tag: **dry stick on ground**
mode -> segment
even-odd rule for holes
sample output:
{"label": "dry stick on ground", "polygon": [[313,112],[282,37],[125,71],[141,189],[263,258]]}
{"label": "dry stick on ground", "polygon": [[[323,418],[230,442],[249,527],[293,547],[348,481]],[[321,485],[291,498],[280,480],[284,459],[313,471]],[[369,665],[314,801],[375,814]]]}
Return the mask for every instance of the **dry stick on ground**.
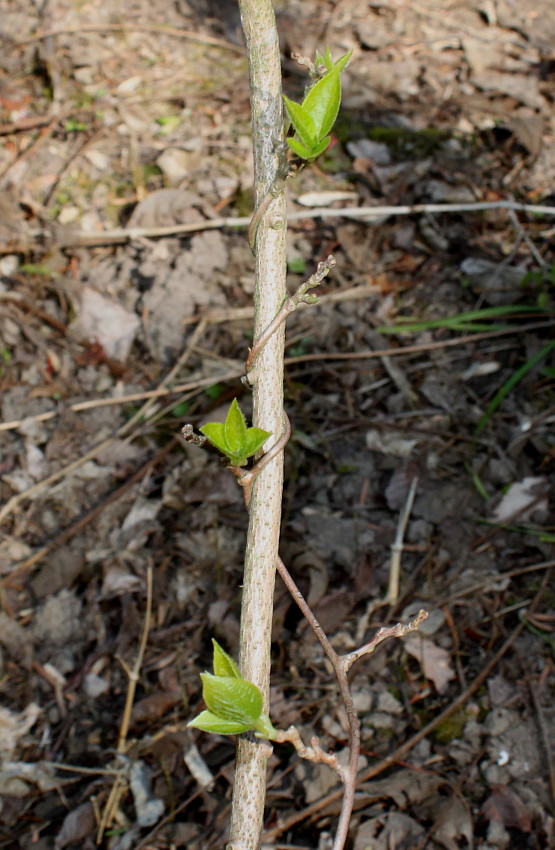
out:
{"label": "dry stick on ground", "polygon": [[[270,647],[276,560],[279,542],[284,454],[280,453],[261,472],[252,489],[244,573],[240,641],[240,664],[242,676],[260,688],[264,699],[264,711],[268,710],[269,695]],[[263,202],[277,175],[276,143],[281,143],[283,132],[280,53],[274,14],[270,0],[240,0],[240,9],[249,62],[256,202],[257,206]],[[256,236],[255,267],[255,306],[254,339],[258,337],[278,312],[285,298],[286,214],[285,196],[283,192],[272,200],[258,224]],[[265,802],[267,744],[244,736],[238,743],[228,850],[254,850],[259,846]],[[272,433],[274,442],[283,429],[283,372],[284,330],[283,325],[271,338],[259,356],[252,372],[254,425]]]}
{"label": "dry stick on ground", "polygon": [[[374,778],[399,761],[405,758],[407,754],[454,712],[467,702],[470,698],[483,684],[502,658],[512,646],[525,627],[525,623],[521,622],[489,661],[467,689],[463,692],[437,716],[411,738],[376,765],[364,770],[357,778],[356,786]],[[343,791],[339,788],[316,801],[301,812],[297,812],[279,823],[273,828],[265,832],[263,836],[264,843],[273,843],[284,833],[297,824],[309,818],[315,817],[325,808],[341,798]],[[534,612],[538,606],[545,590],[549,583],[551,568],[544,576],[540,587],[530,607],[530,612]]]}
{"label": "dry stick on ground", "polygon": [[76,412],[83,412],[101,407],[124,405],[139,401],[144,401],[150,399],[161,399],[173,394],[177,395],[197,391],[219,382],[224,382],[240,377],[243,373],[243,367],[233,370],[188,382],[184,384],[178,384],[166,388],[161,385],[155,389],[121,396],[92,399],[84,402],[80,402],[55,410],[16,420],[0,423],[0,432],[19,428],[25,422],[46,422],[58,416],[67,411]]}
{"label": "dry stick on ground", "polygon": [[498,576],[491,576],[485,581],[473,585],[461,591],[456,592],[443,601],[442,599],[442,605],[449,605],[458,600],[470,595],[474,595],[480,592],[488,592],[488,585],[490,586],[497,581],[502,581],[507,578],[512,578],[531,573],[536,571],[549,570],[555,567],[555,560],[552,560],[535,564],[529,565],[525,567],[499,573]]}
{"label": "dry stick on ground", "polygon": [[[154,399],[199,389],[205,386],[234,379],[244,375],[244,366],[236,369],[171,387],[166,386],[169,380],[168,375],[156,389],[122,396],[90,400],[22,419],[0,423],[0,432],[19,428],[23,422],[43,422],[51,420],[66,410],[80,412],[99,407],[125,404],[146,399]],[[434,342],[388,349],[346,353],[318,353],[285,358],[284,365],[288,365],[323,360],[373,359],[422,353],[433,350],[461,345],[475,341],[481,341],[491,338],[553,327],[555,322],[539,322],[528,324],[515,328],[472,334],[439,342]],[[38,492],[42,487],[43,482],[38,482],[37,485],[14,498],[18,499]],[[217,322],[228,320],[218,312],[213,318],[208,317],[206,321]],[[248,312],[231,318],[245,318],[252,315],[252,309],[248,308]],[[321,300],[326,299],[333,301],[342,299],[329,296],[320,296]],[[105,447],[104,443],[96,448],[96,453]],[[135,416],[144,416],[143,407]],[[6,514],[0,512],[0,521]]]}
{"label": "dry stick on ground", "polygon": [[[136,689],[139,679],[151,624],[152,604],[152,569],[150,566],[147,570],[147,595],[146,608],[142,634],[136,659],[132,669],[120,658],[119,660],[128,678],[128,686],[123,714],[120,727],[117,750],[118,755],[125,755],[127,747],[127,739]],[[126,782],[126,773],[117,773],[104,809],[97,833],[97,844],[101,841],[105,831],[112,823],[118,803],[125,790]]]}
{"label": "dry stick on ground", "polygon": [[16,46],[19,48],[38,41],[60,35],[70,34],[80,34],[86,32],[108,32],[125,33],[133,31],[155,33],[188,40],[224,49],[228,51],[244,54],[244,48],[221,39],[209,36],[204,36],[190,30],[166,26],[155,23],[147,23],[137,24],[133,22],[127,22],[120,24],[83,24],[77,27],[55,28],[39,32],[32,36],[19,42]]}
{"label": "dry stick on ground", "polygon": [[399,520],[394,542],[391,546],[392,556],[391,555],[389,584],[386,599],[391,606],[395,605],[398,599],[400,578],[401,558],[404,546],[403,541],[406,528],[413,504],[416,492],[416,488],[418,483],[418,477],[415,477],[411,483],[405,504]]}
{"label": "dry stick on ground", "polygon": [[358,620],[355,639],[357,643],[361,641],[368,628],[368,624],[372,615],[380,608],[389,605],[393,608],[398,599],[402,553],[404,548],[404,536],[414,500],[419,477],[415,477],[410,486],[403,509],[399,518],[394,543],[390,546],[392,554],[390,561],[388,590],[384,598],[371,599],[368,603],[365,612]]}
{"label": "dry stick on ground", "polygon": [[[523,204],[510,200],[494,202],[481,202],[461,204],[422,204],[391,206],[357,207],[339,209],[330,207],[312,208],[288,214],[289,222],[313,218],[345,217],[353,220],[357,219],[371,223],[373,219],[391,216],[436,213],[476,212],[491,210],[507,210],[535,215],[555,216],[555,206]],[[251,223],[251,217],[223,217],[194,223],[154,227],[115,228],[98,233],[85,231],[69,233],[60,236],[57,242],[58,247],[91,247],[99,245],[124,243],[130,240],[147,237],[152,238],[212,229],[248,227]]]}

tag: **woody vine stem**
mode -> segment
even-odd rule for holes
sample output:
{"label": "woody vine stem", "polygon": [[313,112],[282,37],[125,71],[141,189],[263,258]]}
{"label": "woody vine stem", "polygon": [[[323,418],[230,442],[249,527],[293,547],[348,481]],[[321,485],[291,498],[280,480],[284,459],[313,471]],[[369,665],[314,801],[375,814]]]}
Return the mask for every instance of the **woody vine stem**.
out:
{"label": "woody vine stem", "polygon": [[[249,515],[241,612],[240,669],[219,647],[215,646],[214,675],[203,674],[205,702],[211,687],[252,693],[258,689],[262,710],[255,713],[259,720],[268,713],[270,649],[274,585],[276,568],[315,633],[336,674],[348,718],[350,754],[348,767],[341,766],[334,755],[324,752],[315,737],[307,748],[294,728],[284,731],[274,730],[268,717],[269,738],[278,742],[290,741],[302,757],[327,764],[337,771],[345,787],[334,850],[342,850],[346,840],[353,803],[359,753],[360,730],[347,679],[350,667],[360,656],[370,654],[385,637],[403,635],[417,627],[427,615],[422,611],[413,623],[381,629],[370,643],[353,653],[339,657],[278,554],[280,527],[283,471],[283,451],[292,431],[283,407],[284,329],[285,318],[302,303],[314,303],[317,299],[308,292],[328,274],[335,262],[332,256],[318,266],[317,272],[288,299],[285,285],[286,232],[285,181],[292,171],[284,138],[280,58],[277,32],[271,0],[239,0],[249,63],[256,200],[256,209],[248,236],[255,255],[255,303],[254,344],[246,363],[247,381],[253,391],[253,428],[249,430],[235,401],[224,426],[214,422],[200,429],[215,446],[212,437],[232,435],[234,422],[237,429],[225,452],[230,460],[242,439],[242,449],[235,464],[228,464],[242,486]],[[271,750],[269,743],[249,731],[238,739],[228,850],[258,850],[262,831],[266,785],[266,762]],[[318,115],[318,96],[307,96],[301,106],[285,100],[298,135],[288,145],[305,160],[315,158],[329,143],[328,133],[339,107],[339,75],[351,55],[346,53],[333,68],[329,50],[324,60],[330,74],[320,90],[333,83],[338,88],[336,107]],[[236,710],[227,706],[227,734],[238,732]],[[251,470],[244,469],[248,458],[264,443],[266,451]],[[184,426],[183,437],[201,446],[206,438],[194,434],[191,426]],[[201,714],[219,722],[212,712],[217,703]],[[240,730],[261,728],[249,723]],[[316,118],[319,132],[313,135]],[[308,109],[307,100],[313,112],[306,117]]]}

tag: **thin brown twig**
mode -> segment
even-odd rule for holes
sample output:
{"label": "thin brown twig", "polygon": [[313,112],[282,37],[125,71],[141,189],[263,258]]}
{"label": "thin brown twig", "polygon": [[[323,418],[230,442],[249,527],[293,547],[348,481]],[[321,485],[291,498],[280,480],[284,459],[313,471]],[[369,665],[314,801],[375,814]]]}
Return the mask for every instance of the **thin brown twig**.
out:
{"label": "thin brown twig", "polygon": [[414,476],[409,489],[404,507],[399,518],[397,529],[394,542],[391,546],[391,553],[389,584],[386,599],[390,605],[395,605],[398,599],[399,591],[401,564],[401,557],[404,547],[404,536],[416,493],[416,489],[418,482],[418,477]]}
{"label": "thin brown twig", "polygon": [[[9,124],[0,124],[0,136],[5,135],[10,135],[21,132],[26,132],[48,124],[52,121],[52,115],[44,115],[40,116],[36,116],[23,118],[16,122]],[[66,113],[62,116],[57,116],[58,121],[63,117],[68,117],[68,113]]]}
{"label": "thin brown twig", "polygon": [[117,752],[121,754],[125,754],[127,743],[127,739],[136,689],[138,683],[148,639],[148,635],[150,630],[152,613],[152,602],[153,578],[152,567],[148,567],[146,576],[147,578],[147,588],[146,607],[142,633],[139,648],[135,662],[131,670],[121,658],[120,661],[128,677],[128,688],[124,710],[119,735]]}
{"label": "thin brown twig", "polygon": [[291,743],[301,758],[308,760],[314,763],[324,763],[336,772],[344,782],[345,768],[340,763],[337,758],[333,753],[327,753],[322,749],[316,736],[311,737],[311,746],[307,747],[302,740],[299,731],[294,725],[285,730],[278,730],[277,735],[274,739],[277,743]]}
{"label": "thin brown twig", "polygon": [[[433,213],[477,212],[491,210],[510,210],[527,214],[551,216],[555,215],[555,206],[522,204],[512,201],[501,201],[497,202],[480,202],[464,204],[418,204],[410,205],[340,208],[309,208],[305,210],[288,214],[288,221],[292,222],[314,218],[345,217],[351,219],[360,219],[364,223],[385,216],[398,216]],[[70,233],[61,237],[58,243],[60,247],[91,247],[104,244],[117,244],[140,238],[153,238],[211,229],[249,227],[252,217],[244,216],[213,219],[193,223],[154,227],[117,228],[97,233],[86,231]]]}
{"label": "thin brown twig", "polygon": [[315,353],[286,358],[286,365],[323,360],[347,360],[370,359],[385,356],[389,357],[435,350],[461,345],[473,341],[478,341],[513,334],[520,334],[530,331],[553,327],[555,325],[555,321],[528,323],[517,327],[466,335],[441,341],[405,346],[394,349],[390,349],[345,353]]}
{"label": "thin brown twig", "polygon": [[[471,696],[479,689],[502,658],[512,646],[525,627],[524,623],[520,622],[498,650],[487,663],[471,684],[449,705],[436,717],[387,757],[381,760],[378,764],[366,769],[359,774],[356,781],[357,786],[374,778],[396,763],[405,758],[407,754],[452,714],[468,701]],[[301,821],[317,816],[320,811],[342,797],[342,789],[338,788],[316,801],[301,812],[297,812],[282,821],[263,835],[263,840],[269,843],[275,842],[280,836]],[[530,608],[531,612],[536,609],[549,582],[550,574],[550,569],[545,575]]]}
{"label": "thin brown twig", "polygon": [[481,591],[488,592],[488,584],[508,578],[512,578],[533,572],[548,569],[555,567],[555,559],[521,568],[513,570],[499,573],[495,576],[491,576],[486,580],[471,586],[455,593],[445,599],[441,604],[449,605],[458,600],[470,595],[474,595]]}
{"label": "thin brown twig", "polygon": [[144,32],[153,32],[193,41],[199,43],[221,48],[244,55],[245,51],[243,47],[211,36],[204,36],[189,30],[152,23],[145,23],[137,24],[127,21],[121,24],[83,24],[77,27],[67,27],[53,28],[39,32],[17,43],[17,48],[55,36],[68,34],[69,35],[90,32],[115,32],[124,33],[133,31]]}
{"label": "thin brown twig", "polygon": [[336,264],[335,258],[331,254],[326,260],[319,263],[316,272],[306,281],[301,284],[293,295],[287,298],[274,318],[257,339],[250,350],[245,365],[247,376],[251,369],[254,361],[268,340],[281,324],[286,321],[287,317],[302,304],[315,304],[318,300],[317,296],[308,294],[309,290],[318,286]]}
{"label": "thin brown twig", "polygon": [[292,597],[298,606],[314,632],[332,666],[338,683],[342,701],[346,711],[349,728],[349,760],[347,768],[342,770],[343,790],[340,814],[333,846],[333,850],[341,850],[345,844],[353,808],[360,750],[360,722],[354,704],[348,680],[348,672],[353,663],[361,657],[372,654],[380,643],[390,637],[401,637],[417,629],[428,616],[427,612],[421,610],[416,618],[408,624],[398,624],[380,629],[371,641],[359,649],[344,656],[339,656],[334,649],[316,617],[281,559],[277,558],[277,570]]}
{"label": "thin brown twig", "polygon": [[422,608],[415,617],[407,624],[398,623],[393,626],[384,627],[380,628],[372,640],[360,648],[349,653],[343,657],[343,663],[347,671],[359,659],[373,653],[379,644],[391,637],[403,637],[419,628],[422,623],[428,618],[429,613]]}
{"label": "thin brown twig", "polygon": [[292,597],[309,623],[332,666],[338,683],[341,696],[347,716],[349,728],[349,761],[347,769],[342,773],[343,787],[341,809],[334,842],[334,850],[341,850],[345,843],[354,801],[355,785],[360,749],[360,722],[354,706],[347,677],[347,672],[324,631],[281,559],[277,558],[277,570]]}
{"label": "thin brown twig", "polygon": [[36,304],[27,300],[18,292],[9,291],[7,292],[0,292],[0,301],[6,301],[11,302],[20,310],[35,316],[43,322],[56,330],[64,336],[67,332],[67,325],[44,310],[40,309]]}
{"label": "thin brown twig", "polygon": [[[286,587],[312,629],[332,666],[338,683],[342,701],[346,711],[349,728],[349,759],[347,767],[340,766],[333,756],[322,757],[323,752],[318,744],[317,738],[312,739],[312,748],[305,748],[299,738],[287,738],[283,737],[278,740],[291,740],[298,752],[313,761],[324,761],[336,770],[342,779],[344,788],[339,819],[333,846],[333,850],[343,850],[347,837],[353,807],[360,749],[360,723],[354,704],[348,680],[348,672],[353,663],[361,657],[372,654],[380,643],[388,637],[401,637],[418,628],[428,615],[426,611],[421,611],[411,623],[382,628],[371,641],[357,651],[341,657],[334,649],[314,613],[279,556],[276,560],[276,568]],[[244,497],[247,510],[249,509],[251,488],[256,478],[264,466],[285,449],[291,433],[289,419],[284,410],[285,426],[280,438],[249,472],[236,467],[229,467],[244,488]]]}
{"label": "thin brown twig", "polygon": [[[51,136],[59,122],[62,120],[63,116],[58,115],[50,118],[52,119],[40,129],[35,139],[22,151],[18,152],[16,156],[7,162],[4,167],[0,169],[0,180],[3,184],[10,171],[16,164],[21,162],[33,153]],[[10,248],[8,252],[13,253],[13,248]]]}

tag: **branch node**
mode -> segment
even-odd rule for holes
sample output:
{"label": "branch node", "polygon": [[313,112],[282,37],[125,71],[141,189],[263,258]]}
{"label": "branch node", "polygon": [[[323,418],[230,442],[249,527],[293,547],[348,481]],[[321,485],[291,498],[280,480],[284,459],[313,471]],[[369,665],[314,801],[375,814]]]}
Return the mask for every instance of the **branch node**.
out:
{"label": "branch node", "polygon": [[383,627],[377,631],[372,640],[360,648],[341,657],[341,665],[346,673],[357,660],[365,656],[373,654],[380,643],[390,637],[403,637],[413,631],[417,630],[420,626],[428,617],[429,613],[422,608],[414,619],[406,624],[400,623],[387,627]]}
{"label": "branch node", "polygon": [[343,782],[345,778],[345,773],[344,768],[333,753],[326,752],[320,745],[318,737],[314,736],[310,739],[310,746],[306,746],[302,740],[298,730],[295,726],[291,726],[286,730],[279,730],[275,740],[280,743],[288,742],[292,744],[301,758],[316,763],[322,763],[326,764],[338,774]]}
{"label": "branch node", "polygon": [[181,430],[181,434],[184,440],[191,443],[196,446],[200,448],[205,448],[208,441],[206,436],[195,433],[194,431],[193,424],[188,423],[183,426]]}
{"label": "branch node", "polygon": [[318,286],[336,264],[336,260],[333,255],[329,255],[326,259],[318,264],[316,272],[298,287],[295,293],[285,300],[277,314],[256,340],[249,352],[246,362],[246,375],[251,371],[254,361],[273,334],[287,318],[289,314],[295,311],[300,303],[311,304],[317,303],[319,297],[307,291]]}
{"label": "branch node", "polygon": [[286,225],[285,219],[281,216],[276,215],[271,219],[269,224],[270,228],[276,231],[283,230]]}

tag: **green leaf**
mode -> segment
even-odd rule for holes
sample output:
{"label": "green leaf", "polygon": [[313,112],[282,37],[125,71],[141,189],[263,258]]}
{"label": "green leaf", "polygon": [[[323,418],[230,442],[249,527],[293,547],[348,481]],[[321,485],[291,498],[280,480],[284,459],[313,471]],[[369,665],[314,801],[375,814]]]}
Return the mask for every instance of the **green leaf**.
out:
{"label": "green leaf", "polygon": [[329,46],[327,46],[325,51],[323,55],[318,52],[316,53],[315,62],[316,65],[324,65],[328,70],[332,70],[334,64]]}
{"label": "green leaf", "polygon": [[242,678],[238,667],[232,657],[225,652],[215,639],[212,639],[213,649],[213,668],[215,676],[222,676]]}
{"label": "green leaf", "polygon": [[256,737],[264,737],[274,741],[278,731],[274,728],[268,715],[262,712],[254,727]]}
{"label": "green leaf", "polygon": [[302,109],[309,115],[312,120],[315,132],[315,141],[318,142],[329,133],[335,122],[339,109],[341,97],[340,71],[334,68],[318,80],[309,91],[302,104]]}
{"label": "green leaf", "polygon": [[283,95],[283,99],[292,124],[299,138],[303,144],[310,148],[319,140],[313,118],[305,108],[301,105]]}
{"label": "green leaf", "polygon": [[295,138],[288,137],[287,142],[292,151],[300,158],[309,161],[315,158],[312,152],[312,148],[310,148],[305,145],[299,140]]}
{"label": "green leaf", "polygon": [[218,676],[202,672],[201,677],[203,684],[203,699],[211,712],[224,720],[246,725],[253,729],[261,714],[263,705],[263,699],[260,690],[253,684],[241,678],[226,676]]}
{"label": "green leaf", "polygon": [[328,135],[324,140],[311,148],[307,148],[297,138],[288,138],[287,141],[291,149],[301,158],[308,161],[312,161],[322,154],[326,150],[329,145],[331,140]]}
{"label": "green leaf", "polygon": [[262,447],[265,442],[272,433],[256,427],[247,428],[246,437],[245,456],[249,457],[255,455]]}
{"label": "green leaf", "polygon": [[331,136],[327,136],[321,140],[313,149],[311,154],[311,158],[317,158],[326,151],[331,141]]}
{"label": "green leaf", "polygon": [[251,723],[241,723],[225,720],[212,713],[211,711],[205,710],[188,723],[188,727],[197,728],[203,731],[221,734],[225,735],[230,734],[239,734],[248,731],[254,727]]}
{"label": "green leaf", "polygon": [[247,458],[255,454],[271,434],[259,428],[247,428],[244,416],[235,398],[231,404],[224,424],[220,423],[207,423],[199,429],[219,451],[223,453],[235,466],[244,466],[247,462]]}
{"label": "green leaf", "polygon": [[236,399],[233,399],[228,412],[224,426],[224,437],[228,453],[233,456],[244,458],[247,454],[246,449],[246,436],[247,430],[245,418],[238,404]]}
{"label": "green leaf", "polygon": [[227,447],[225,437],[225,431],[224,424],[215,422],[211,423],[207,423],[199,428],[200,432],[206,436],[213,445],[225,454],[227,454]]}
{"label": "green leaf", "polygon": [[340,73],[344,70],[348,64],[351,58],[352,54],[352,49],[341,56],[335,63],[334,66]]}
{"label": "green leaf", "polygon": [[325,151],[330,143],[329,134],[337,117],[341,99],[341,84],[340,75],[350,60],[352,51],[346,53],[333,63],[330,51],[327,47],[324,54],[316,53],[316,64],[323,64],[329,70],[312,87],[300,105],[284,96],[284,102],[290,119],[297,135],[292,139],[288,137],[287,141],[292,151],[299,157],[308,161],[315,159]]}

